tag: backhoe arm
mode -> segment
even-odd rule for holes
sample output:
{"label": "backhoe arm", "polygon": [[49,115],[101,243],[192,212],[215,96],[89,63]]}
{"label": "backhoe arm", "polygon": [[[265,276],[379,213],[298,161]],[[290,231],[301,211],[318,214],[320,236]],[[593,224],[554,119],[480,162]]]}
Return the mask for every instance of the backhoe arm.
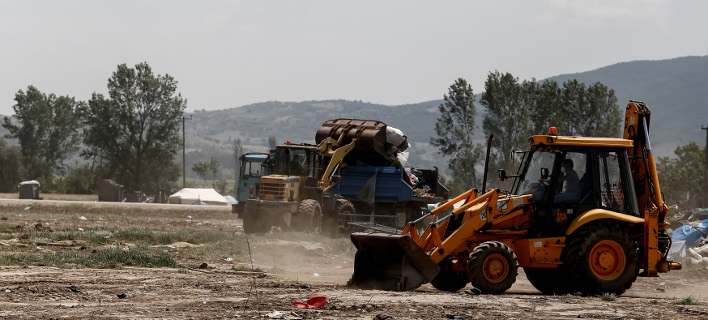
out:
{"label": "backhoe arm", "polygon": [[332,180],[332,175],[341,163],[346,155],[353,150],[356,145],[357,139],[353,139],[349,144],[340,147],[341,144],[344,137],[348,131],[348,129],[344,129],[337,140],[328,137],[319,143],[317,147],[318,152],[324,156],[324,157],[331,158],[325,170],[319,183],[320,188],[325,192],[335,185]]}
{"label": "backhoe arm", "polygon": [[632,140],[634,145],[628,152],[630,157],[630,163],[632,171],[639,212],[642,213],[646,210],[658,210],[660,215],[659,222],[663,222],[668,210],[663,200],[656,168],[655,159],[651,151],[651,145],[649,137],[650,111],[644,102],[632,101],[627,105],[623,137],[622,138]]}

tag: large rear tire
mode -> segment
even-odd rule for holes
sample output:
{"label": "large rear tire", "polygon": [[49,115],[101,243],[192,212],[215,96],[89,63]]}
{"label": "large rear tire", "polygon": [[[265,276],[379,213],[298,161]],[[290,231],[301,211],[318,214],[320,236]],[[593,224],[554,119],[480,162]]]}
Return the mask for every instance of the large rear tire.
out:
{"label": "large rear tire", "polygon": [[473,286],[485,294],[500,294],[509,289],[516,280],[518,272],[518,264],[517,257],[509,247],[501,242],[493,241],[488,241],[477,246],[470,254],[467,264],[467,274],[469,279]]}
{"label": "large rear tire", "polygon": [[597,295],[607,293],[620,295],[630,288],[637,277],[639,270],[639,259],[638,246],[630,234],[617,223],[595,223],[584,228],[571,235],[567,244],[567,250],[563,261],[568,265],[573,281],[580,285],[579,290],[586,295]]}
{"label": "large rear tire", "polygon": [[320,203],[313,199],[305,199],[299,204],[296,216],[294,218],[293,224],[297,232],[298,231],[320,233],[322,225],[322,212]]}
{"label": "large rear tire", "polygon": [[573,284],[567,271],[564,267],[560,266],[557,268],[532,268],[528,267],[523,269],[527,278],[532,285],[538,290],[544,294],[549,295],[560,295],[569,294],[579,291]]}

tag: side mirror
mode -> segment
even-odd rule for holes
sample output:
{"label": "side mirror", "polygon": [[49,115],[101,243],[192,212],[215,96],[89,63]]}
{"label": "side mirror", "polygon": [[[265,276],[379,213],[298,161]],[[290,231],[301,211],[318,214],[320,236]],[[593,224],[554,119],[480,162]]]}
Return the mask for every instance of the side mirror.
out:
{"label": "side mirror", "polygon": [[549,169],[547,168],[541,168],[541,178],[542,180],[546,180],[548,178],[549,174]]}
{"label": "side mirror", "polygon": [[507,174],[505,170],[506,169],[499,169],[499,181],[503,181],[507,179]]}

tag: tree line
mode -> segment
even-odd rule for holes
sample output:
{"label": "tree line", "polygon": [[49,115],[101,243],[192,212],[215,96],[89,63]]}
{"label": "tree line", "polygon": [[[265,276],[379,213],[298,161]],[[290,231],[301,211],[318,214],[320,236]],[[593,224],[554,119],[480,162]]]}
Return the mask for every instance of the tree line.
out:
{"label": "tree line", "polygon": [[[443,97],[443,102],[438,108],[440,114],[435,123],[434,135],[429,142],[438,149],[438,153],[447,157],[451,176],[445,181],[452,194],[458,194],[474,187],[481,188],[483,177],[482,168],[484,164],[486,142],[473,141],[474,133],[481,129],[485,136],[493,136],[489,167],[490,185],[504,188],[508,186],[495,180],[498,169],[515,172],[520,160],[517,151],[528,150],[528,137],[537,134],[546,134],[550,127],[556,127],[559,135],[596,137],[621,137],[624,114],[613,89],[599,82],[587,85],[574,79],[561,84],[552,80],[538,81],[534,79],[521,81],[511,74],[495,71],[488,74],[482,93],[478,102],[486,111],[482,119],[478,119],[477,106],[473,89],[465,79],[457,78]],[[694,141],[686,145],[677,147],[674,157],[659,157],[657,167],[663,191],[669,204],[676,204],[681,208],[691,208],[706,204],[708,193],[703,177],[705,148],[700,148]]]}
{"label": "tree line", "polygon": [[[180,175],[180,167],[174,159],[181,146],[179,132],[181,118],[188,103],[177,91],[177,82],[172,76],[155,74],[147,63],[141,63],[131,68],[124,64],[119,65],[107,82],[108,96],[93,92],[88,102],[79,101],[72,97],[44,93],[30,84],[26,91],[20,90],[15,94],[14,116],[4,118],[3,125],[9,132],[4,138],[18,139],[19,147],[9,146],[4,140],[0,140],[0,191],[13,191],[19,181],[35,179],[40,182],[43,190],[54,190],[70,193],[89,193],[101,179],[112,179],[132,190],[168,190]],[[64,162],[69,154],[77,154],[87,161],[85,165],[68,168]],[[63,175],[62,179],[55,178],[56,173]]]}

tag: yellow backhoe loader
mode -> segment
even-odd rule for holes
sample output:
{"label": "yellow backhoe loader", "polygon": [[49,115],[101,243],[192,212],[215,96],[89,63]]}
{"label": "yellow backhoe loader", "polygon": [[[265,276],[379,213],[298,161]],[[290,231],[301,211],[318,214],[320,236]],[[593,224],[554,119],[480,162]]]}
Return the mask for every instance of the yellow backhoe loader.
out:
{"label": "yellow backhoe loader", "polygon": [[[412,289],[429,282],[438,290],[457,291],[470,283],[484,294],[500,294],[510,288],[516,279],[518,267],[522,267],[532,285],[545,294],[563,294],[579,292],[586,294],[612,293],[619,295],[629,289],[638,276],[656,277],[659,273],[682,268],[680,264],[666,260],[671,239],[665,234],[667,207],[663,201],[649,138],[649,108],[642,102],[632,101],[627,105],[623,138],[593,138],[557,135],[553,127],[547,135],[536,135],[529,138],[530,150],[526,154],[516,175],[510,176],[502,169],[499,173],[500,180],[515,178],[511,193],[496,189],[484,192],[472,189],[429,212],[438,219],[419,235],[412,220],[400,235],[369,233],[352,233],[351,239],[357,249],[350,285],[359,288],[403,291]],[[444,217],[437,217],[458,202],[465,203]]]}

